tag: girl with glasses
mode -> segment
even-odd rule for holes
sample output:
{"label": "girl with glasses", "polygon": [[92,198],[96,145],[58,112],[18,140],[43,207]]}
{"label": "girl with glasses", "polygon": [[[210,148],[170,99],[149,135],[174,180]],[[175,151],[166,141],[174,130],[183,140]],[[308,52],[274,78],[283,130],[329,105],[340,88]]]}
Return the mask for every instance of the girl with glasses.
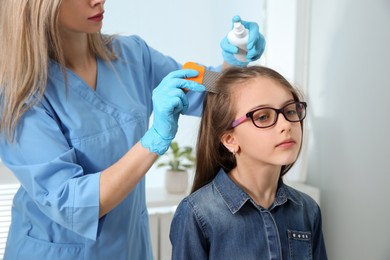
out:
{"label": "girl with glasses", "polygon": [[173,259],[327,259],[322,230],[320,209],[316,202],[307,195],[284,184],[283,177],[292,167],[300,152],[303,132],[303,121],[306,115],[306,103],[301,101],[298,91],[292,87],[286,79],[274,70],[259,66],[244,68],[232,68],[224,72],[216,84],[219,94],[207,93],[199,133],[197,148],[197,161],[195,177],[191,194],[182,201],[177,209],[171,225],[170,237],[173,247]]}

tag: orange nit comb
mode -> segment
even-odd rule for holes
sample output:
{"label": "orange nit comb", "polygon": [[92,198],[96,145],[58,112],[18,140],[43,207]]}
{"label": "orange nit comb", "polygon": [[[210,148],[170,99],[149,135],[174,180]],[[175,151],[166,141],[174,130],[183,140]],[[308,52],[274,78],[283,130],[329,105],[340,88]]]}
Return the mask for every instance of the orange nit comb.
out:
{"label": "orange nit comb", "polygon": [[220,73],[208,70],[206,70],[204,66],[199,65],[194,62],[188,62],[184,64],[182,68],[185,69],[192,69],[198,71],[198,76],[190,78],[185,78],[188,80],[194,81],[205,86],[205,87],[208,92],[217,93],[219,92],[217,88],[215,86],[216,81],[220,78]]}
{"label": "orange nit comb", "polygon": [[192,69],[198,71],[198,73],[199,73],[197,77],[189,78],[186,79],[194,81],[200,84],[202,84],[205,71],[205,67],[197,64],[194,62],[188,62],[184,64],[182,68],[185,69]]}

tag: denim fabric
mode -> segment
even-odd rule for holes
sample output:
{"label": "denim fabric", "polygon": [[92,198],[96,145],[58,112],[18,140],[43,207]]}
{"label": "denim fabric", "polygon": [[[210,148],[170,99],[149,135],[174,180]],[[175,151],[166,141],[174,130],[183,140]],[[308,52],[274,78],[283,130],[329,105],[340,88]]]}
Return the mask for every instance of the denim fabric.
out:
{"label": "denim fabric", "polygon": [[172,259],[197,259],[249,260],[254,259],[296,259],[300,260],[313,259],[323,260],[327,258],[322,231],[321,215],[320,208],[311,197],[286,185],[280,181],[274,203],[267,209],[257,205],[240,187],[231,180],[225,172],[221,170],[212,182],[185,198],[179,205],[176,211],[171,225],[170,236],[173,248]]}

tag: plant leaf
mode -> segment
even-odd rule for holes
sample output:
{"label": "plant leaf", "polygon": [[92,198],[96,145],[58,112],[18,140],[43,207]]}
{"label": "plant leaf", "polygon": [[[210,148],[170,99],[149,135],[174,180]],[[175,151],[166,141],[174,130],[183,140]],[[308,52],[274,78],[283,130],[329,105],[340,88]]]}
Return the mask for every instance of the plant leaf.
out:
{"label": "plant leaf", "polygon": [[163,162],[159,163],[155,166],[159,168],[160,167],[168,166],[170,164]]}
{"label": "plant leaf", "polygon": [[170,149],[164,155],[157,157],[159,161],[162,157],[166,157],[167,161],[157,164],[157,167],[164,167],[168,166],[170,170],[179,170],[185,168],[185,169],[189,169],[194,167],[195,157],[192,152],[193,152],[193,148],[189,146],[180,147],[178,143],[176,141],[172,141],[170,145]]}

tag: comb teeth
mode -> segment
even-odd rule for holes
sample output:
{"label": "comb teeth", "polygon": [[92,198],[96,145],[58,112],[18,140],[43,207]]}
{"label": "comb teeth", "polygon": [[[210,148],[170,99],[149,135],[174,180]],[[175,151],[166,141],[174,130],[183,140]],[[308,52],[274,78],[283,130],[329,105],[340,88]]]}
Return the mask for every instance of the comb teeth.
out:
{"label": "comb teeth", "polygon": [[193,69],[198,71],[199,75],[196,77],[191,78],[187,78],[187,80],[189,80],[197,82],[205,86],[206,90],[206,91],[214,93],[219,93],[218,89],[216,87],[216,83],[219,78],[220,78],[221,74],[218,72],[207,70],[206,70],[204,66],[199,65],[193,62],[188,62],[183,65],[183,69]]}
{"label": "comb teeth", "polygon": [[202,81],[202,85],[204,85],[207,91],[210,92],[215,93],[219,93],[219,91],[216,87],[216,81],[220,78],[221,74],[220,73],[208,70],[205,70],[204,76]]}

